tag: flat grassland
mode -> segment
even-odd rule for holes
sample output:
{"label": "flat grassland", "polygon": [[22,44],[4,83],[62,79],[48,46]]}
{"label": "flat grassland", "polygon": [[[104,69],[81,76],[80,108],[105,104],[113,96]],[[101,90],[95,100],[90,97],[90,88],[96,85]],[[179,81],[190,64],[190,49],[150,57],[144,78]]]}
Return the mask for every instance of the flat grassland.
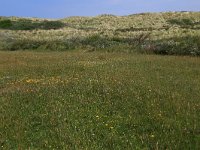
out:
{"label": "flat grassland", "polygon": [[162,56],[119,53],[85,52],[28,52],[24,51],[8,52],[0,52],[0,149],[110,149],[200,149],[200,61],[199,57]]}

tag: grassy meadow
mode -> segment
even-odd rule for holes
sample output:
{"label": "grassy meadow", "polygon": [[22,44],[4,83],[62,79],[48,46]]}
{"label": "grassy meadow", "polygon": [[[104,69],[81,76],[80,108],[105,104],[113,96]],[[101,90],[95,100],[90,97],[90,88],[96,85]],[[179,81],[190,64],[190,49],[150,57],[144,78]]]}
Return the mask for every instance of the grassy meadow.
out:
{"label": "grassy meadow", "polygon": [[0,149],[92,149],[180,149],[200,149],[200,57],[150,55],[127,53],[87,52],[77,51],[60,52],[8,51],[0,51]]}

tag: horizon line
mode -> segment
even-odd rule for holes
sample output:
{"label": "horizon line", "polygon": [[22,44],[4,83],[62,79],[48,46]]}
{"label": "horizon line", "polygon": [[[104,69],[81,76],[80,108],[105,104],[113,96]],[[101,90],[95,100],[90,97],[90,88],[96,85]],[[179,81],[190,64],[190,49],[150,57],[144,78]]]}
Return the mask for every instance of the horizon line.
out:
{"label": "horizon line", "polygon": [[92,16],[93,15],[89,16],[90,15],[77,15],[73,16],[73,15],[60,18],[53,18],[39,17],[23,16],[1,16],[0,14],[0,17],[13,18],[11,17],[21,18],[25,18],[29,19],[27,18],[43,19],[51,19],[56,20],[68,18],[77,17],[84,17],[88,18],[86,17],[90,18],[91,17],[91,18],[95,17],[93,18],[100,16],[107,15],[119,17],[124,17],[133,15],[148,14],[152,14],[167,13],[188,13],[186,12],[196,13],[200,12],[200,11],[191,11],[184,10],[182,11],[162,11],[156,12],[158,11],[152,12],[154,11],[150,12],[143,12],[133,13],[125,15],[118,15],[106,13],[104,13]]}

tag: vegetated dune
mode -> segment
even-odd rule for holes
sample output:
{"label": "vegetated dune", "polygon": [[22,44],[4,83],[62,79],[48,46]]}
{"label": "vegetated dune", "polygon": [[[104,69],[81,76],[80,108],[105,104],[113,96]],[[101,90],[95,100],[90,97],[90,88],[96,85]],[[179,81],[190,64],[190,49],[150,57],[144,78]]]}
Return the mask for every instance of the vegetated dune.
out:
{"label": "vegetated dune", "polygon": [[7,17],[0,17],[0,50],[21,50],[25,49],[56,50],[86,49],[91,50],[117,51],[149,53],[179,55],[200,55],[200,12],[167,12],[165,13],[149,13],[137,14],[126,16],[102,15],[94,17],[71,17],[57,20],[49,19],[29,18]]}

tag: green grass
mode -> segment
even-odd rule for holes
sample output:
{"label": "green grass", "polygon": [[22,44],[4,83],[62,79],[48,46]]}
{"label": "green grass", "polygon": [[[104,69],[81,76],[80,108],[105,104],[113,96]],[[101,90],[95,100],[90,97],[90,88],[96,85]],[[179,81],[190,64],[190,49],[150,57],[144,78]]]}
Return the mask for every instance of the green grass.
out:
{"label": "green grass", "polygon": [[119,53],[104,53],[96,52],[92,53],[74,52],[34,52],[19,51],[15,52],[0,52],[0,149],[200,149],[200,59],[196,57],[163,56],[149,55],[142,55]]}

